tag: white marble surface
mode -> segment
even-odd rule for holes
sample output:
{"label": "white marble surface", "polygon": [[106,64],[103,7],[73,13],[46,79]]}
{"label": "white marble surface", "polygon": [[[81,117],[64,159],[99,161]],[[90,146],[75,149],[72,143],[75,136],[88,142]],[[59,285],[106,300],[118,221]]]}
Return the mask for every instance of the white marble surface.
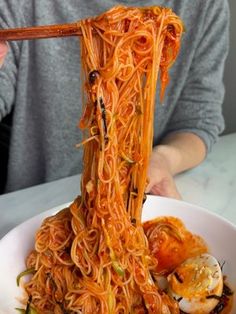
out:
{"label": "white marble surface", "polygon": [[204,162],[199,166],[194,169],[180,175],[175,179],[180,192],[184,200],[206,208],[224,217],[231,222],[236,225],[236,133],[221,137],[218,143],[214,147],[212,151]]}
{"label": "white marble surface", "polygon": [[[193,170],[184,173],[176,177],[176,182],[184,200],[204,207],[224,217],[236,225],[236,133],[221,137],[218,143],[214,146],[213,150],[202,164]],[[78,175],[56,181],[0,196],[0,238],[4,236],[7,232],[23,221],[43,211],[72,200],[79,194],[80,188],[80,176]]]}

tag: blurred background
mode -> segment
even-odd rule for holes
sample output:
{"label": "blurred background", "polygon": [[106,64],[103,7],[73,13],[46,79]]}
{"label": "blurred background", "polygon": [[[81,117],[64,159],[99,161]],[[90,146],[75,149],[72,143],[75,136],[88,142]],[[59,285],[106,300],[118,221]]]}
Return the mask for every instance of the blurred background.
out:
{"label": "blurred background", "polygon": [[226,91],[224,104],[223,105],[223,112],[225,119],[226,126],[225,130],[223,134],[226,134],[236,132],[236,32],[235,34],[236,26],[236,20],[234,19],[236,16],[236,0],[229,0],[230,9],[231,15],[230,40],[230,51],[227,59],[226,64],[224,79]]}

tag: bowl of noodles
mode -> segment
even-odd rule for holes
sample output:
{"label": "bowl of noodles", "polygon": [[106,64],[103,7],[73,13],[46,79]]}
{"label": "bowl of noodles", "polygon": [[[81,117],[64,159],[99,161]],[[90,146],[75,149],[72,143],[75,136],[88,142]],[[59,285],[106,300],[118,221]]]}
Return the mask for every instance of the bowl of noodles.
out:
{"label": "bowl of noodles", "polygon": [[97,17],[79,21],[81,50],[83,105],[83,113],[78,125],[84,134],[83,141],[75,146],[84,148],[81,193],[73,202],[51,210],[33,218],[14,229],[0,241],[0,312],[5,314],[17,312],[28,314],[98,313],[109,314],[173,314],[186,313],[199,314],[235,313],[236,309],[233,302],[236,279],[235,265],[236,252],[233,240],[236,236],[236,228],[228,222],[199,207],[179,201],[145,195],[147,183],[147,170],[152,150],[156,87],[160,82],[160,99],[163,100],[165,90],[169,80],[169,70],[178,56],[184,25],[180,18],[169,8],[155,6],[143,8],[117,6]]}
{"label": "bowl of noodles", "polygon": [[[236,227],[221,217],[214,214],[200,207],[181,201],[153,196],[148,196],[143,209],[142,222],[152,221],[157,218],[163,217],[167,220],[174,217],[180,220],[191,233],[200,236],[206,243],[208,248],[208,252],[214,256],[223,268],[222,272],[226,279],[227,283],[233,292],[236,288],[236,273],[235,269],[236,253],[235,245],[233,240],[236,238]],[[0,313],[8,314],[19,313],[15,308],[23,308],[21,301],[24,297],[24,290],[21,283],[19,287],[17,285],[17,277],[26,267],[25,262],[27,257],[34,247],[34,242],[35,234],[45,218],[54,215],[70,205],[65,203],[64,205],[54,208],[30,219],[9,232],[0,242],[0,272],[1,276],[0,285]],[[234,301],[234,307],[228,312],[218,312],[221,313],[235,313],[236,309],[236,299]],[[183,257],[186,249],[182,247],[177,254]],[[29,275],[21,279],[22,282],[32,275]],[[181,224],[177,224],[177,229],[181,228]],[[233,297],[235,299],[235,293]]]}

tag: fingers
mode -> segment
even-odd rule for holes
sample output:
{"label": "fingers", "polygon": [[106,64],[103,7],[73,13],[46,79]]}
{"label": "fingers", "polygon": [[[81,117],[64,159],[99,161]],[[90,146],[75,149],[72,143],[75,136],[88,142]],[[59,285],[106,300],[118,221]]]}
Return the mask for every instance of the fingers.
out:
{"label": "fingers", "polygon": [[8,46],[7,46],[6,42],[4,42],[0,41],[0,69],[3,64],[4,62],[4,60],[8,50]]}
{"label": "fingers", "polygon": [[153,195],[155,195],[167,197],[176,199],[181,200],[182,198],[176,186],[170,186],[166,187],[155,185],[151,188],[151,189],[149,193]]}
{"label": "fingers", "polygon": [[159,176],[159,180],[153,180],[151,179],[148,184],[145,192],[154,195],[162,196],[176,199],[181,200],[182,198],[178,190],[174,181],[173,177],[166,177],[160,178]]}

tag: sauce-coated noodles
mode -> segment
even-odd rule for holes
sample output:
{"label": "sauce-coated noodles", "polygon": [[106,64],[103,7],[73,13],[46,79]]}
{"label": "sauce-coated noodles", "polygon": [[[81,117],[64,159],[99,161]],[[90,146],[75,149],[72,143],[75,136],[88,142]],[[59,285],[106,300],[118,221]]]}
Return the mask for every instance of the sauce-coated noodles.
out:
{"label": "sauce-coated noodles", "polygon": [[40,313],[175,313],[179,312],[177,304],[157,288],[148,272],[155,264],[149,255],[148,246],[141,223],[141,213],[146,182],[147,167],[152,147],[155,94],[158,76],[161,81],[161,98],[168,82],[168,71],[178,54],[183,26],[181,21],[170,9],[157,7],[143,8],[129,8],[118,6],[98,17],[80,22],[82,32],[81,47],[83,71],[84,105],[80,126],[84,131],[84,168],[82,177],[81,194],[69,208],[44,221],[36,236],[35,250],[27,258],[27,267],[36,269],[33,277],[24,285],[33,307]]}

